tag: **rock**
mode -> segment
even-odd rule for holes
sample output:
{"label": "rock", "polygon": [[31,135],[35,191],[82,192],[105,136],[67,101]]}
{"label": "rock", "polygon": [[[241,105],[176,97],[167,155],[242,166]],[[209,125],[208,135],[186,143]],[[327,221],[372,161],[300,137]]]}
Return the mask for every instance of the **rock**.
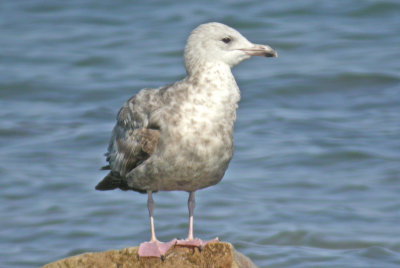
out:
{"label": "rock", "polygon": [[127,268],[155,268],[159,267],[168,268],[176,268],[183,267],[187,268],[194,267],[215,268],[219,267],[224,268],[252,268],[257,267],[252,261],[242,254],[236,251],[230,243],[218,242],[212,242],[203,247],[202,252],[197,248],[193,248],[176,246],[171,248],[167,253],[164,260],[153,257],[145,257],[139,258],[138,253],[138,247],[131,247],[118,250],[111,250],[103,252],[86,253],[63,259],[57,261],[43,266],[43,268],[47,268],[96,267],[100,268],[104,267]]}

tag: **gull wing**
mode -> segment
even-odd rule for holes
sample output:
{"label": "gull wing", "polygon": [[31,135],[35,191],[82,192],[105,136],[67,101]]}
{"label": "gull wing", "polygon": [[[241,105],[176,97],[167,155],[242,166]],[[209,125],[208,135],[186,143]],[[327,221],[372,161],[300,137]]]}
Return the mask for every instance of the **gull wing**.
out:
{"label": "gull wing", "polygon": [[[159,94],[159,90],[144,89],[137,95],[130,98],[119,111],[117,117],[117,122],[113,130],[107,153],[105,155],[109,165],[102,167],[103,170],[107,169],[111,170],[107,176],[96,186],[96,190],[111,190],[117,188],[124,190],[129,189],[126,183],[125,175],[142,163],[151,156],[156,149],[160,135],[160,128],[153,122],[149,124],[152,113],[158,109],[161,105],[161,99]],[[145,191],[138,189],[132,189],[141,192]]]}

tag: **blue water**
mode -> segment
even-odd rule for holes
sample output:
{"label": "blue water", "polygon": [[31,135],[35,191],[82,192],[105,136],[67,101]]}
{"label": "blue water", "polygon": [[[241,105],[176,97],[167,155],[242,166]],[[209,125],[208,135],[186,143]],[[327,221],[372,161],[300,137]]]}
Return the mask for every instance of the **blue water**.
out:
{"label": "blue water", "polygon": [[[261,267],[400,267],[400,3],[394,0],[284,1],[150,1],[26,1],[0,1],[0,267],[36,267],[58,259],[88,251],[101,251],[137,245],[149,238],[146,196],[131,192],[96,192],[93,187],[106,174],[100,170],[117,111],[124,101],[144,87],[159,87],[184,77],[182,50],[189,32],[201,22],[220,21],[236,28],[251,41],[272,45],[281,56],[276,59],[254,58],[233,69],[242,93],[235,132],[235,154],[222,183],[198,192],[195,216],[195,235],[203,239],[219,238],[232,244]],[[155,217],[158,238],[164,241],[187,236],[187,194],[182,192],[162,192],[155,195],[156,208]]]}

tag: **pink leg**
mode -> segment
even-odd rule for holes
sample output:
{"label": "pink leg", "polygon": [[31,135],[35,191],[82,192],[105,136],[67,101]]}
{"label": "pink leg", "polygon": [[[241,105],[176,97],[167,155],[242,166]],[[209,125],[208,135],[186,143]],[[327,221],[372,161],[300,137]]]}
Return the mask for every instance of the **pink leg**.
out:
{"label": "pink leg", "polygon": [[149,242],[145,242],[140,244],[139,248],[138,253],[140,257],[163,257],[169,249],[172,246],[176,244],[176,239],[166,243],[163,243],[157,240],[155,233],[153,213],[154,207],[154,201],[152,197],[152,191],[148,191],[148,200],[147,202],[150,220],[151,238]]}
{"label": "pink leg", "polygon": [[194,239],[193,232],[193,216],[195,205],[195,192],[190,192],[189,195],[188,203],[189,217],[189,228],[188,235],[187,239],[189,240],[193,240]]}
{"label": "pink leg", "polygon": [[193,220],[193,216],[195,205],[195,193],[194,191],[189,193],[188,205],[189,215],[189,228],[188,235],[187,239],[183,240],[178,240],[176,244],[181,246],[196,247],[201,247],[205,245],[210,242],[219,241],[218,238],[217,238],[213,240],[203,242],[203,241],[198,238],[194,238],[193,231],[193,227],[194,225]]}
{"label": "pink leg", "polygon": [[156,235],[155,234],[154,219],[153,214],[154,208],[155,206],[154,201],[152,197],[152,191],[148,191],[148,199],[147,203],[148,207],[150,222],[151,236],[151,240],[149,241],[157,241]]}

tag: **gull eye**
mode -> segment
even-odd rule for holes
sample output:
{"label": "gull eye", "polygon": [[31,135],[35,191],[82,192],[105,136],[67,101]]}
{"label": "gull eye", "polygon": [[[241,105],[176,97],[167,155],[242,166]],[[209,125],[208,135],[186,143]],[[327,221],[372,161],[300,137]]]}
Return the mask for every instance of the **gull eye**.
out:
{"label": "gull eye", "polygon": [[227,37],[226,37],[222,39],[223,42],[227,44],[231,42],[231,38]]}

